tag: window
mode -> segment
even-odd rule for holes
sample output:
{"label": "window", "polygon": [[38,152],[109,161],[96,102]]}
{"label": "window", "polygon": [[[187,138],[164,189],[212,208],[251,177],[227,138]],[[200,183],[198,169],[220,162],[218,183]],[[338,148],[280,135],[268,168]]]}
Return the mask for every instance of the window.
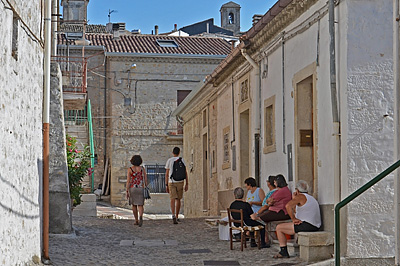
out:
{"label": "window", "polygon": [[229,22],[229,24],[234,24],[234,14],[233,13],[229,13],[229,18],[228,16]]}
{"label": "window", "polygon": [[275,100],[275,96],[272,96],[264,101],[264,147],[263,151],[264,153],[268,153],[276,151],[275,136],[275,105],[274,107]]}
{"label": "window", "polygon": [[240,95],[241,103],[242,103],[248,100],[249,94],[249,88],[248,79],[246,79],[240,82]]}
{"label": "window", "polygon": [[173,40],[157,40],[157,43],[162,47],[174,47],[176,48],[180,46]]}
{"label": "window", "polygon": [[205,109],[202,114],[203,128],[207,127],[207,113]]}
{"label": "window", "polygon": [[[177,105],[181,104],[182,101],[190,94],[191,90],[177,90]],[[177,134],[183,134],[183,128],[181,124],[179,123],[177,123]]]}
{"label": "window", "polygon": [[225,169],[230,168],[230,129],[229,127],[225,127],[227,128],[223,129],[223,153],[224,151],[223,158],[223,163],[222,168]]}
{"label": "window", "polygon": [[18,17],[14,15],[13,19],[12,34],[12,57],[16,60],[18,60],[18,29],[19,21]]}

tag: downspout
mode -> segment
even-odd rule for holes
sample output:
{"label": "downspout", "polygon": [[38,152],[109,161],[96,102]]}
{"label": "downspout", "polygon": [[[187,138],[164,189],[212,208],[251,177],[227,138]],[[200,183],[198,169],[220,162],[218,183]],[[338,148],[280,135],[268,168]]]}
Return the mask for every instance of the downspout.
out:
{"label": "downspout", "polygon": [[57,33],[56,31],[59,17],[58,14],[58,9],[57,5],[59,1],[53,0],[52,3],[52,17],[51,15],[52,21],[52,49],[51,54],[52,56],[56,56],[57,54]]}
{"label": "downspout", "polygon": [[[107,158],[107,72],[108,74],[107,67],[107,58],[105,58],[104,72],[104,117],[103,121],[104,131],[104,145],[103,143],[104,149],[104,164],[106,164]],[[107,169],[104,170],[107,171]]]}
{"label": "downspout", "polygon": [[[400,106],[399,100],[400,94],[400,78],[399,73],[400,69],[399,62],[399,26],[400,15],[399,0],[393,0],[393,55],[394,89],[394,94],[395,104],[394,108],[395,112],[395,137],[396,135],[395,144],[395,156],[396,160],[399,160],[400,150],[399,144],[400,140],[399,134],[400,124],[399,110]],[[395,186],[395,196],[394,200],[395,204],[395,265],[400,265],[400,181],[399,179],[400,175],[399,171],[396,171]]]}
{"label": "downspout", "polygon": [[[334,11],[335,5],[335,0],[329,0],[328,9],[329,20],[328,27],[329,25],[330,45],[330,78],[331,100],[332,109],[333,127],[334,131],[333,133],[335,145],[334,143],[334,201],[336,205],[341,199],[341,143],[340,122],[338,106],[337,90],[336,77],[336,63],[335,40],[335,15]],[[335,238],[335,260],[340,262],[340,238]]]}
{"label": "downspout", "polygon": [[261,106],[261,96],[260,98],[261,93],[260,68],[258,64],[245,52],[245,49],[241,49],[241,52],[243,56],[250,64],[254,69],[255,73],[256,84],[255,86],[256,96],[255,94],[256,107],[254,111],[255,120],[254,131],[255,158],[255,178],[257,181],[258,185],[260,185],[260,140],[260,134],[261,116],[260,112]]}
{"label": "downspout", "polygon": [[[207,107],[207,151],[207,157],[209,165],[209,177],[207,180],[207,191],[209,194],[210,180],[211,178],[212,180],[212,156],[210,148],[210,142],[211,138],[210,133],[210,102],[208,102]],[[209,213],[210,209],[210,206],[209,195],[207,195],[208,202],[207,203],[207,210]]]}
{"label": "downspout", "polygon": [[285,32],[283,32],[282,35],[282,112],[283,126],[282,139],[283,149],[283,153],[286,154],[286,122],[285,103],[285,43],[284,36]]}
{"label": "downspout", "polygon": [[43,173],[43,219],[43,247],[42,262],[47,265],[50,261],[49,256],[49,130],[50,108],[50,69],[51,47],[51,0],[47,0],[45,3],[45,9],[44,28],[45,26],[44,39],[45,44],[44,51],[44,80],[43,103]]}
{"label": "downspout", "polygon": [[232,75],[231,82],[231,89],[232,97],[231,95],[232,103],[232,138],[231,142],[232,158],[232,170],[235,171],[236,171],[236,149],[233,145],[236,140],[235,137],[235,103],[234,84],[234,80]]}

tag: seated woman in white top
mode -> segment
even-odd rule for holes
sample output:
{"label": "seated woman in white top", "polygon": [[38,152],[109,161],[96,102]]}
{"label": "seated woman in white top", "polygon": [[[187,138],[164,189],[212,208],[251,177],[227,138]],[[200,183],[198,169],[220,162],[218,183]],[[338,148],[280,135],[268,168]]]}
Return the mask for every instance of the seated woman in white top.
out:
{"label": "seated woman in white top", "polygon": [[246,201],[250,204],[252,208],[254,213],[257,213],[260,208],[261,208],[263,200],[265,197],[265,193],[262,188],[258,188],[256,185],[256,180],[252,177],[248,177],[244,182],[248,191],[247,192]]}

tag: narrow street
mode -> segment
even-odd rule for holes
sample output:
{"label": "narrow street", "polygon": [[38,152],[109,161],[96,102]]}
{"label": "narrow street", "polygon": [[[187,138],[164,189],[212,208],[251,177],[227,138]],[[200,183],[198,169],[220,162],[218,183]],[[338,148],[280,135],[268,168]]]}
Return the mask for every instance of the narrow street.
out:
{"label": "narrow street", "polygon": [[[239,242],[234,243],[234,250],[229,250],[229,241],[219,241],[218,227],[207,224],[204,218],[188,219],[182,219],[178,225],[174,225],[171,220],[163,216],[146,215],[142,228],[134,225],[133,216],[128,210],[97,205],[98,217],[91,217],[73,216],[73,226],[76,234],[64,235],[50,235],[50,259],[54,265],[278,265],[282,266],[303,265],[298,256],[287,259],[273,259],[272,256],[278,252],[278,244],[274,244],[271,248],[260,250],[248,247],[241,253]],[[103,218],[113,216],[121,219]]]}

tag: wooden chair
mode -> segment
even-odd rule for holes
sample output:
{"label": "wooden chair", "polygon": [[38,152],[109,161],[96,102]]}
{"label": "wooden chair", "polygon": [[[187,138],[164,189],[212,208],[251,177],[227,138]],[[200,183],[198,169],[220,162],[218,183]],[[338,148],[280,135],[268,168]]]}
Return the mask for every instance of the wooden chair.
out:
{"label": "wooden chair", "polygon": [[[254,238],[257,242],[259,250],[261,247],[261,243],[260,230],[264,228],[265,227],[261,225],[257,226],[247,226],[244,224],[243,217],[243,210],[231,209],[229,208],[227,209],[229,221],[230,244],[230,249],[233,250],[233,230],[237,230],[240,231],[241,236],[240,240],[241,244],[241,251],[243,251],[243,245],[246,249],[247,248],[246,241],[246,232],[252,232],[255,234],[252,236],[247,236],[250,238]],[[240,220],[234,219],[233,218],[231,214],[232,213],[236,213],[240,214]],[[239,226],[235,226],[235,223],[241,225]]]}

